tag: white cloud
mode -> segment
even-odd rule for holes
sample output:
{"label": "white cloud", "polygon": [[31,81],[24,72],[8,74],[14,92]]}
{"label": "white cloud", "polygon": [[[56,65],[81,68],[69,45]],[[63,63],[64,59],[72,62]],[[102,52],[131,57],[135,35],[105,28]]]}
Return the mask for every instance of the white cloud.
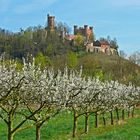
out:
{"label": "white cloud", "polygon": [[22,4],[16,5],[13,11],[17,14],[17,13],[20,14],[24,14],[32,12],[38,10],[45,8],[47,8],[51,5],[55,3],[57,0],[31,0],[31,1],[24,4]]}

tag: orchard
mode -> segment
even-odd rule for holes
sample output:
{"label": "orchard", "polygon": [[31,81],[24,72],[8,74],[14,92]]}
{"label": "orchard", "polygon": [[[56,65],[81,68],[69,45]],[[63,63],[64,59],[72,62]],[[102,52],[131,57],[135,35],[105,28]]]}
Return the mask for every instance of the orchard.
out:
{"label": "orchard", "polygon": [[[7,64],[1,56],[0,63],[0,121],[2,121],[6,124],[7,128],[7,140],[13,140],[16,133],[25,129],[30,129],[30,127],[36,127],[36,140],[40,140],[41,131],[40,130],[43,125],[48,121],[53,118],[62,111],[68,111],[72,112],[73,116],[73,122],[70,122],[73,124],[72,137],[75,137],[77,133],[77,121],[79,117],[84,116],[85,118],[85,124],[84,132],[88,134],[89,126],[89,116],[94,114],[95,120],[95,127],[98,128],[99,127],[98,116],[102,116],[104,126],[108,125],[106,119],[106,114],[110,114],[110,124],[114,126],[114,121],[118,122],[125,119],[126,113],[128,117],[134,117],[135,108],[140,104],[140,87],[135,86],[130,83],[127,85],[120,83],[117,81],[103,81],[96,77],[90,77],[84,76],[82,72],[82,67],[79,71],[77,70],[71,70],[66,67],[63,71],[61,70],[54,70],[53,68],[49,68],[41,69],[41,67],[35,65],[34,60],[30,63],[23,59],[23,65],[21,69],[17,69],[17,63],[14,61],[8,61]],[[114,119],[114,112],[114,111],[116,116]]]}

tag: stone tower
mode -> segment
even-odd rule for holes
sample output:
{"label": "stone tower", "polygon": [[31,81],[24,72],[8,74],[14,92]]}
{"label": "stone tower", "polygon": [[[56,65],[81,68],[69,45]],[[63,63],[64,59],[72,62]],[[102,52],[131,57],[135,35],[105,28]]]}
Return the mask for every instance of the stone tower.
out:
{"label": "stone tower", "polygon": [[55,30],[55,16],[50,16],[48,13],[47,18],[48,21],[47,26],[49,30],[50,32],[51,30],[51,32]]}

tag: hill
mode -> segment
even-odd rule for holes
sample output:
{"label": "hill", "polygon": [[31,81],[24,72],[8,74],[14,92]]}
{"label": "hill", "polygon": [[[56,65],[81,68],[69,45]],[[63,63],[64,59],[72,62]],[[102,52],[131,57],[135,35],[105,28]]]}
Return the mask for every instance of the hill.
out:
{"label": "hill", "polygon": [[57,56],[51,59],[52,63],[52,66],[56,68],[63,69],[67,64],[69,68],[78,69],[80,69],[81,65],[83,67],[83,71],[85,75],[90,76],[97,76],[101,78],[103,80],[117,80],[122,83],[129,84],[127,83],[131,82],[136,85],[140,85],[140,67],[137,65],[133,63],[128,60],[116,55],[113,55],[109,56],[105,54],[99,54],[93,53],[95,54],[84,53],[78,54],[71,52],[66,55],[61,56]]}

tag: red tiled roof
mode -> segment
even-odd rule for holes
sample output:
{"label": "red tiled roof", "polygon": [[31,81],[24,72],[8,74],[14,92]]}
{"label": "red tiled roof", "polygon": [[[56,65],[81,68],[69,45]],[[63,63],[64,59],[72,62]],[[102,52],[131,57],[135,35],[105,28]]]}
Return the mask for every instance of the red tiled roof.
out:
{"label": "red tiled roof", "polygon": [[110,45],[108,41],[101,40],[100,43],[102,45]]}

